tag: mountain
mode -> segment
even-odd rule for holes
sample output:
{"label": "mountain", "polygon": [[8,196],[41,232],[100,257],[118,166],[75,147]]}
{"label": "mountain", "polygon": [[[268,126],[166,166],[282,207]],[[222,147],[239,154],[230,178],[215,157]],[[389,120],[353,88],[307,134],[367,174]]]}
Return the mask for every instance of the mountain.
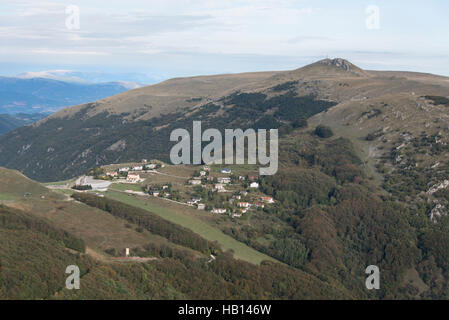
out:
{"label": "mountain", "polygon": [[[290,71],[235,74],[171,79],[158,84],[137,89],[91,103],[66,108],[30,127],[20,128],[0,138],[0,165],[21,170],[29,176],[42,181],[65,179],[81,174],[93,166],[109,163],[138,161],[143,158],[158,158],[167,161],[170,148],[173,144],[169,140],[170,132],[177,128],[190,128],[193,120],[202,120],[204,127],[225,128],[253,127],[282,128],[283,132],[299,126],[302,120],[319,113],[321,122],[328,118],[335,121],[325,121],[332,126],[347,128],[348,121],[352,119],[353,135],[366,135],[371,132],[365,132],[357,122],[367,118],[373,122],[372,132],[381,126],[392,132],[403,129],[397,119],[399,113],[421,120],[428,118],[430,129],[436,126],[426,111],[415,106],[432,103],[423,96],[435,96],[448,97],[449,78],[426,74],[399,72],[384,72],[363,70],[342,59],[325,59],[299,69]],[[390,106],[390,117],[373,117],[369,115],[383,104]],[[436,106],[432,109],[439,112],[446,109]],[[62,96],[67,92],[62,89],[57,95]],[[338,113],[338,117],[329,116]],[[330,108],[329,112],[321,113]],[[365,111],[368,115],[361,116]]]}
{"label": "mountain", "polygon": [[[86,248],[99,248],[97,260],[108,261],[124,248],[124,242],[140,254],[162,259],[123,269],[113,264],[108,266],[121,276],[114,278],[119,287],[102,291],[101,296],[144,298],[151,296],[170,298],[276,298],[447,299],[449,276],[449,78],[423,73],[364,70],[343,59],[325,59],[296,70],[172,79],[155,85],[137,89],[91,103],[66,108],[33,125],[16,129],[0,138],[0,164],[23,172],[35,180],[48,181],[70,178],[82,174],[88,169],[106,164],[140,162],[142,158],[167,160],[173,142],[169,141],[170,133],[177,128],[191,129],[192,121],[201,119],[203,128],[278,128],[280,133],[279,148],[279,170],[275,175],[256,177],[260,187],[256,190],[245,187],[237,176],[252,176],[255,170],[242,165],[232,167],[233,181],[229,188],[235,192],[244,187],[250,202],[270,196],[275,202],[250,211],[238,218],[229,215],[217,215],[154,197],[125,195],[119,188],[132,188],[126,185],[100,195],[85,193],[72,195],[75,201],[37,189],[25,191],[38,184],[13,171],[17,178],[0,170],[0,198],[8,206],[50,221],[54,226],[84,241]],[[203,184],[204,188],[189,187],[185,184],[199,167],[166,165],[158,174],[148,173],[143,190],[169,184],[174,193],[185,193],[186,200],[196,196],[215,207],[232,207],[232,194],[213,192],[211,183]],[[256,264],[234,259],[232,252],[222,253],[219,241],[213,243],[216,231],[273,260]],[[366,290],[366,267],[375,264],[381,271],[380,290]],[[97,280],[113,274],[101,267],[90,272],[88,298],[98,292]],[[61,293],[60,297],[86,298],[84,291],[77,293]],[[216,252],[218,259],[206,266],[209,251]],[[220,174],[222,166],[210,166],[211,174]],[[155,288],[140,280],[154,278]],[[150,245],[141,236],[152,238]]]}
{"label": "mountain", "polygon": [[100,83],[115,82],[119,79],[129,86],[141,87],[140,83],[152,84],[162,80],[161,78],[155,77],[149,77],[148,75],[141,73],[112,73],[89,71],[88,72],[69,70],[45,70],[47,71],[27,72],[19,74],[15,77],[23,79],[42,78],[57,80],[68,82],[89,83]]}
{"label": "mountain", "polygon": [[110,96],[135,88],[135,84],[117,82],[99,83],[96,84],[68,81],[55,80],[50,78],[22,78],[0,77],[0,113],[6,114],[25,113],[52,113],[65,107],[97,100],[105,97]]}
{"label": "mountain", "polygon": [[0,114],[0,135],[4,134],[13,130],[19,127],[31,124],[45,118],[49,114],[39,114],[41,113],[33,114],[29,114],[20,113],[12,115],[4,114]]}

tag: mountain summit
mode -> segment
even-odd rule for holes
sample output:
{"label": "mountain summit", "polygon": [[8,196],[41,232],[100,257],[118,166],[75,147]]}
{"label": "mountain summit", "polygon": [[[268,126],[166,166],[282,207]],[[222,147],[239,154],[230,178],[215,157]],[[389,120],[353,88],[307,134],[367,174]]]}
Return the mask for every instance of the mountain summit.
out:
{"label": "mountain summit", "polygon": [[340,58],[337,58],[333,59],[324,59],[317,62],[325,65],[334,66],[340,68],[341,68],[346,71],[361,70],[361,69],[355,66],[355,65],[348,61],[344,59]]}
{"label": "mountain summit", "polygon": [[298,69],[294,72],[299,72],[305,75],[314,76],[321,75],[336,76],[346,76],[369,77],[369,73],[353,64],[347,60],[340,58],[336,58],[332,59],[326,58]]}

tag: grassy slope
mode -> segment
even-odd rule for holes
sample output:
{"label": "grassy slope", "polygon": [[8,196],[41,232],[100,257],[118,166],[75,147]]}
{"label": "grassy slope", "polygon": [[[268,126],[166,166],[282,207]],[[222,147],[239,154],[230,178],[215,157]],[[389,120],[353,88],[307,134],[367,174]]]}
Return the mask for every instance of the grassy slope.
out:
{"label": "grassy slope", "polygon": [[[27,178],[15,171],[0,169],[2,174],[0,188],[0,194],[4,200],[19,200],[15,203],[8,203],[8,205],[29,211],[35,215],[49,220],[57,226],[66,230],[84,239],[89,247],[101,251],[113,247],[119,249],[127,247],[134,247],[146,244],[150,242],[166,242],[165,240],[147,232],[139,233],[135,231],[135,225],[127,229],[123,220],[114,217],[104,212],[79,203],[67,202],[62,195],[57,195],[39,184]],[[115,199],[150,210],[168,220],[188,228],[211,241],[217,240],[225,250],[230,249],[234,250],[236,258],[258,264],[264,260],[275,261],[267,256],[224,234],[219,230],[200,220],[179,210],[168,209],[161,206],[116,192],[109,192],[108,195]],[[25,199],[23,195],[25,191],[34,194],[29,198]],[[134,189],[129,185],[119,185],[125,189]],[[39,195],[46,195],[46,199],[41,199]]]}
{"label": "grassy slope", "polygon": [[17,171],[0,168],[0,195],[7,194],[12,197],[23,197],[26,192],[31,193],[31,196],[41,196],[49,193],[48,189],[26,177]]}
{"label": "grassy slope", "polygon": [[193,231],[208,240],[212,241],[216,241],[221,245],[224,250],[232,249],[234,252],[234,257],[238,259],[244,260],[252,263],[259,264],[264,260],[276,261],[274,259],[265,255],[226,235],[219,230],[200,220],[190,215],[184,214],[180,211],[171,210],[155,204],[138,197],[130,196],[120,193],[111,191],[107,192],[107,196],[113,199],[151,211],[167,220],[177,224],[179,224]]}
{"label": "grassy slope", "polygon": [[[172,247],[178,247],[166,239],[148,232],[136,232],[136,226],[102,211],[83,204],[68,200],[61,190],[51,192],[40,184],[29,179],[16,171],[0,168],[0,201],[10,207],[22,210],[50,222],[55,226],[83,239],[88,247],[100,253],[109,248],[114,248],[122,252],[127,248],[139,247],[150,243],[162,244]],[[31,192],[31,196],[24,197],[24,192]]]}

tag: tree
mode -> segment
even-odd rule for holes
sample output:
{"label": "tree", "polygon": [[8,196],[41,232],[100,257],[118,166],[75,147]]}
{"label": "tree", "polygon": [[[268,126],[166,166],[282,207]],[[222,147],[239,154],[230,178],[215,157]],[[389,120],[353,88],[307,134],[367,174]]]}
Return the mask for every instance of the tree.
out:
{"label": "tree", "polygon": [[318,125],[315,130],[315,134],[320,137],[323,138],[328,138],[333,136],[333,132],[332,132],[331,128],[328,127],[323,125]]}

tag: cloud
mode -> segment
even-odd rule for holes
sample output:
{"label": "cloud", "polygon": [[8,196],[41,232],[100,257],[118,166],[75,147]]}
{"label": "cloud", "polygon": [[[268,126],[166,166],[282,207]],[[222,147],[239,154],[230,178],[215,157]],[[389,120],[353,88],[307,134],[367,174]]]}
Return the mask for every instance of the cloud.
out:
{"label": "cloud", "polygon": [[[336,3],[319,0],[315,1],[283,0],[172,0],[168,1],[152,0],[100,0],[54,1],[10,0],[3,3],[4,9],[0,10],[0,42],[5,45],[0,49],[0,62],[10,60],[33,63],[33,55],[39,55],[40,61],[52,61],[63,64],[66,60],[76,64],[105,64],[126,67],[133,63],[142,67],[167,66],[162,59],[171,59],[168,68],[179,68],[180,61],[187,61],[192,73],[204,69],[205,56],[218,59],[214,64],[223,66],[223,71],[240,68],[244,71],[259,68],[267,69],[273,67],[283,68],[304,57],[324,56],[337,51],[341,56],[352,55],[357,51],[378,52],[369,57],[372,61],[387,60],[397,64],[396,59],[381,52],[408,52],[412,56],[432,56],[439,52],[449,52],[449,43],[441,41],[447,34],[447,29],[432,27],[441,24],[444,16],[425,17],[417,4],[407,9],[419,15],[422,29],[418,35],[408,25],[410,21],[404,21],[400,4],[389,4],[388,10],[381,6],[381,29],[370,33],[365,27],[365,6],[351,2]],[[67,30],[65,7],[70,4],[77,4],[80,9],[80,30]],[[237,57],[243,56],[266,57],[265,68],[259,59],[257,64],[245,59],[246,67]],[[236,65],[232,68],[223,63],[223,59]],[[210,67],[214,62],[206,58]],[[153,64],[149,59],[160,59]]]}
{"label": "cloud", "polygon": [[33,50],[30,52],[37,54],[60,55],[72,55],[70,56],[77,55],[89,55],[102,56],[107,55],[109,54],[104,52],[88,51],[80,51],[64,50],[44,49],[35,49],[37,50]]}

